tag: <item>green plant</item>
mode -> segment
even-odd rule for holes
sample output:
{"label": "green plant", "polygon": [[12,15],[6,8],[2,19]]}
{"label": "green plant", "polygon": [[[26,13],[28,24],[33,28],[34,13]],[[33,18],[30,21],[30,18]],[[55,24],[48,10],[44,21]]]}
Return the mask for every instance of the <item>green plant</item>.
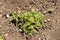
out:
{"label": "green plant", "polygon": [[3,37],[0,33],[0,40],[3,40]]}
{"label": "green plant", "polygon": [[13,16],[13,20],[16,20],[14,21],[18,22],[18,19],[19,15],[15,12],[11,15]]}
{"label": "green plant", "polygon": [[18,25],[21,30],[22,28],[22,31],[26,34],[30,35],[34,34],[37,28],[42,28],[44,26],[42,24],[44,16],[42,13],[38,13],[34,10],[30,10],[32,11],[26,11],[19,15],[18,15],[16,12],[12,13],[13,19],[11,19],[16,21],[14,22],[18,24],[16,25]]}

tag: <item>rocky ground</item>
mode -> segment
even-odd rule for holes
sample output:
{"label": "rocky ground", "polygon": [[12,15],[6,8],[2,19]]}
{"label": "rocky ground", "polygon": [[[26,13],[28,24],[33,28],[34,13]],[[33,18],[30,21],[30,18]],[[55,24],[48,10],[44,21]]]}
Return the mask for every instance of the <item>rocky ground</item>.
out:
{"label": "rocky ground", "polygon": [[[0,34],[1,32],[4,36],[4,40],[60,40],[60,0],[0,0],[0,24],[2,27],[0,30]],[[14,10],[15,11],[20,14],[21,13],[25,10],[31,10],[32,8],[36,10],[38,12],[43,12],[45,16],[45,21],[48,25],[48,28],[43,29],[38,32],[39,33],[33,36],[33,37],[28,39],[28,38],[25,37],[27,36],[23,36],[20,32],[19,34],[18,28],[15,27],[14,24],[10,23],[10,16],[7,15],[11,14]],[[52,11],[47,11],[50,10]]]}

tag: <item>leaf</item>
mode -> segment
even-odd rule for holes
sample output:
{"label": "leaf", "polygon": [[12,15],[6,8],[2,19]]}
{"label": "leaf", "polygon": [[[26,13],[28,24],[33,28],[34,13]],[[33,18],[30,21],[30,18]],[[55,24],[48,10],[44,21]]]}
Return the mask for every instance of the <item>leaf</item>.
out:
{"label": "leaf", "polygon": [[19,16],[15,11],[13,14],[12,12],[13,19],[17,21],[18,21]]}
{"label": "leaf", "polygon": [[33,15],[37,13],[33,8],[31,11],[31,12]]}
{"label": "leaf", "polygon": [[3,40],[3,37],[0,33],[0,40]]}

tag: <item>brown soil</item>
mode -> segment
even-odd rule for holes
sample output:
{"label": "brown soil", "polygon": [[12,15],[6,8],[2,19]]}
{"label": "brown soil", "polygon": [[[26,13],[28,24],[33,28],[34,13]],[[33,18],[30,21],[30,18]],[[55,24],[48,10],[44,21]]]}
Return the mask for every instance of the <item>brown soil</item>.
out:
{"label": "brown soil", "polygon": [[[60,40],[60,0],[52,0],[54,1],[50,0],[0,0],[0,24],[2,27],[0,30],[0,31],[4,36],[4,40],[28,40],[26,39],[31,40]],[[32,8],[39,12],[43,12],[47,10],[48,9],[56,9],[50,13],[51,12],[47,13],[49,12],[43,14],[45,14],[45,19],[50,19],[51,21],[46,23],[49,25],[48,28],[40,30],[37,34],[32,37],[28,39],[28,38],[25,37],[27,36],[24,36],[19,32],[17,27],[14,26],[14,24],[10,23],[10,17],[8,18],[5,17],[6,14],[10,14],[14,11],[15,11],[20,14],[21,13],[23,12],[21,11],[27,10],[31,10]]]}

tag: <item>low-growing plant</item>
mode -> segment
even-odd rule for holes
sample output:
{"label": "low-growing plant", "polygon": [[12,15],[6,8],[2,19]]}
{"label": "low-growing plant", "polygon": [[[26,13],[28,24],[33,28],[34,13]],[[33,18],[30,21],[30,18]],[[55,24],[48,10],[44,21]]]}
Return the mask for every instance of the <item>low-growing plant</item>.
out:
{"label": "low-growing plant", "polygon": [[3,36],[4,35],[0,34],[0,40],[3,40]]}
{"label": "low-growing plant", "polygon": [[14,21],[16,25],[17,24],[20,29],[26,34],[31,35],[35,33],[36,30],[37,32],[37,28],[42,28],[43,26],[42,22],[43,22],[44,17],[43,13],[39,12],[41,13],[38,13],[34,10],[30,10],[32,11],[26,11],[19,15],[15,12],[13,13],[12,14],[12,20],[11,21],[15,20]]}

